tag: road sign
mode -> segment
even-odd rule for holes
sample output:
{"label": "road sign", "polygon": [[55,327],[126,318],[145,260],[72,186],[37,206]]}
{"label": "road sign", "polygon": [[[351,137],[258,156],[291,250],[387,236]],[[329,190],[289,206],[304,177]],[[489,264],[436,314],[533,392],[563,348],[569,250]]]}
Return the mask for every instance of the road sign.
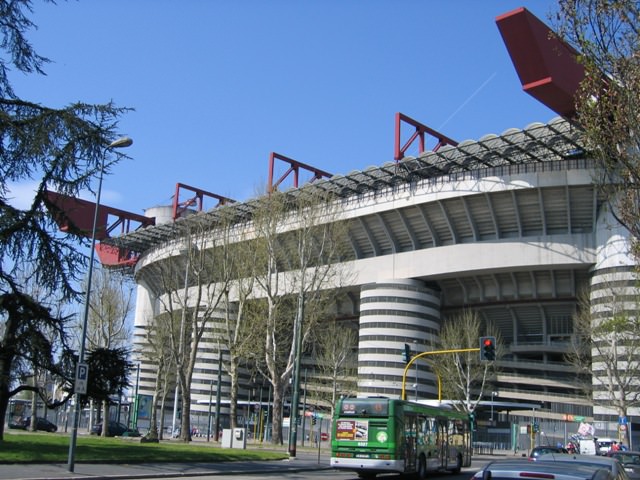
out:
{"label": "road sign", "polygon": [[75,383],[75,393],[82,394],[87,394],[88,372],[88,364],[84,363],[78,363],[77,365]]}

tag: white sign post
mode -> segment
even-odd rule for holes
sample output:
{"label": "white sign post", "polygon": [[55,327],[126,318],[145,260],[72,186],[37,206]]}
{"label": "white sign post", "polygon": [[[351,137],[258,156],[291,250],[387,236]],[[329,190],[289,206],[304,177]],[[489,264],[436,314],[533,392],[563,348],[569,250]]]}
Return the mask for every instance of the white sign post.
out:
{"label": "white sign post", "polygon": [[87,393],[88,371],[88,364],[84,363],[78,363],[77,366],[75,384],[75,393],[84,395]]}

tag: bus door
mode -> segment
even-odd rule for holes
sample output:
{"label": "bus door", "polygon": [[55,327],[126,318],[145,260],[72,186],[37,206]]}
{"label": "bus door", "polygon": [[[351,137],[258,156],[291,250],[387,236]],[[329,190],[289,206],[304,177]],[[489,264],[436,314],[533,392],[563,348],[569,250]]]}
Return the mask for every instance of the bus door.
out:
{"label": "bus door", "polygon": [[405,463],[405,472],[412,472],[416,470],[417,451],[417,447],[416,443],[417,439],[418,422],[417,415],[413,414],[407,414],[404,419],[404,431]]}
{"label": "bus door", "polygon": [[446,468],[448,460],[448,451],[449,447],[448,436],[448,422],[446,418],[437,418],[436,422],[437,424],[438,433],[437,442],[438,449],[439,469]]}

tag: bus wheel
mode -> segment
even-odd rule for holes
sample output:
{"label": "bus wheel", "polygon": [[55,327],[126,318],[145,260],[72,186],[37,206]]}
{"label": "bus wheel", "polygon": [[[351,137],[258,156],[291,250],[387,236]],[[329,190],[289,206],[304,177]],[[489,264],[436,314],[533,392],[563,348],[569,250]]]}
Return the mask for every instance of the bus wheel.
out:
{"label": "bus wheel", "polygon": [[454,474],[458,474],[461,472],[462,466],[462,456],[459,454],[457,457],[457,463],[455,468],[451,470],[451,473]]}
{"label": "bus wheel", "polygon": [[427,474],[426,459],[423,453],[419,458],[418,461],[417,478],[420,480],[424,480],[427,478]]}

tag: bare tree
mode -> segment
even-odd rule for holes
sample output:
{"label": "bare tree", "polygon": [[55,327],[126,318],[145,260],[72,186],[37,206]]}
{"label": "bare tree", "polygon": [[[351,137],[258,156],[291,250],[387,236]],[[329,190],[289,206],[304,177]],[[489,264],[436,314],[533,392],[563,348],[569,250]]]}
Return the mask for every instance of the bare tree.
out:
{"label": "bare tree", "polygon": [[175,367],[173,362],[170,341],[170,333],[173,329],[171,324],[172,316],[165,313],[151,318],[145,329],[145,339],[144,346],[139,353],[144,358],[154,367],[155,377],[150,416],[150,429],[143,439],[144,442],[156,442],[163,439],[164,423],[164,415],[161,416],[160,425],[158,425],[157,410],[160,403],[160,411],[164,413],[166,401],[171,385],[175,384]]}
{"label": "bare tree", "polygon": [[198,356],[198,350],[204,334],[214,324],[218,322],[222,314],[222,304],[229,287],[229,272],[218,268],[224,260],[225,250],[211,236],[209,231],[198,226],[184,234],[181,256],[186,262],[184,268],[172,259],[155,267],[161,269],[157,272],[162,285],[161,291],[170,293],[157,297],[165,312],[172,319],[167,325],[171,327],[169,339],[179,385],[182,408],[180,439],[186,442],[191,440],[190,416],[191,396],[191,383]]}
{"label": "bare tree", "polygon": [[595,405],[615,410],[619,417],[626,417],[628,409],[640,407],[640,385],[637,380],[640,376],[640,318],[636,315],[640,309],[640,298],[634,288],[624,291],[612,281],[606,288],[601,289],[611,301],[593,304],[586,298],[581,299],[579,312],[574,318],[574,338],[571,351],[567,356],[567,360],[578,372],[586,396],[591,399]]}
{"label": "bare tree", "polygon": [[[332,202],[332,198],[310,190],[300,189],[295,196],[277,192],[261,198],[260,203],[253,216],[253,224],[255,228],[255,249],[261,254],[256,256],[259,270],[255,277],[262,313],[257,316],[256,328],[261,327],[262,344],[261,357],[257,365],[264,377],[270,382],[273,392],[273,443],[282,443],[281,418],[282,404],[290,378],[294,386],[299,385],[300,355],[321,312],[306,309],[307,305],[317,302],[323,290],[341,284],[341,270],[338,265],[344,244],[343,229],[336,220],[335,206]],[[297,393],[294,389],[293,405],[291,415],[291,427],[295,435],[297,411]]]}
{"label": "bare tree", "polygon": [[[86,332],[87,350],[92,351],[98,349],[110,349],[128,348],[132,335],[130,315],[133,309],[133,286],[125,277],[101,267],[92,279],[92,294],[90,298],[89,313]],[[102,422],[102,436],[108,436],[108,425],[109,399],[103,399],[101,409],[106,420]],[[80,322],[77,328],[78,333],[82,331],[82,325]],[[98,410],[98,421],[102,416]]]}
{"label": "bare tree", "polygon": [[88,349],[122,347],[130,344],[132,331],[130,314],[133,310],[133,286],[129,279],[117,273],[101,268],[97,272],[92,281],[93,288],[90,304],[90,311],[87,324],[86,340]]}
{"label": "bare tree", "polygon": [[597,184],[612,204],[612,211],[618,219],[631,233],[633,251],[636,258],[640,257],[640,139],[638,133],[640,129],[640,54],[640,6],[636,0],[603,1],[599,0],[559,0],[560,9],[556,19],[560,35],[580,52],[578,59],[585,67],[585,77],[580,87],[576,101],[578,123],[585,131],[585,141],[590,154],[598,163],[600,175],[597,179]]}
{"label": "bare tree", "polygon": [[348,394],[357,391],[357,353],[358,335],[357,326],[348,325],[346,321],[340,321],[335,318],[317,325],[314,335],[316,348],[315,353],[317,367],[321,377],[322,387],[317,389],[320,401],[325,400],[330,406],[332,419],[339,393]]}
{"label": "bare tree", "polygon": [[247,224],[241,223],[233,225],[231,221],[225,221],[222,226],[223,232],[221,241],[226,248],[222,268],[229,272],[229,278],[233,278],[225,292],[225,298],[223,304],[225,313],[219,336],[219,355],[222,355],[222,345],[228,353],[228,360],[223,363],[223,367],[228,373],[230,381],[230,418],[231,428],[237,427],[237,406],[239,387],[239,379],[241,364],[252,358],[255,352],[255,346],[256,338],[252,323],[253,316],[248,312],[251,308],[251,300],[254,292],[257,258],[260,254],[254,247],[254,242],[248,242],[238,241],[246,234]]}
{"label": "bare tree", "polygon": [[[436,355],[428,357],[441,381],[442,395],[446,398],[460,401],[454,403],[455,408],[468,413],[474,412],[483,396],[484,390],[494,371],[494,362],[482,362],[477,351]],[[448,319],[441,328],[439,346],[433,346],[435,350],[469,349],[478,347],[483,325],[477,314],[470,310],[465,310],[459,314]],[[498,336],[496,332],[488,325],[484,334]],[[497,341],[498,347],[501,342]],[[499,347],[497,353],[499,357]]]}

